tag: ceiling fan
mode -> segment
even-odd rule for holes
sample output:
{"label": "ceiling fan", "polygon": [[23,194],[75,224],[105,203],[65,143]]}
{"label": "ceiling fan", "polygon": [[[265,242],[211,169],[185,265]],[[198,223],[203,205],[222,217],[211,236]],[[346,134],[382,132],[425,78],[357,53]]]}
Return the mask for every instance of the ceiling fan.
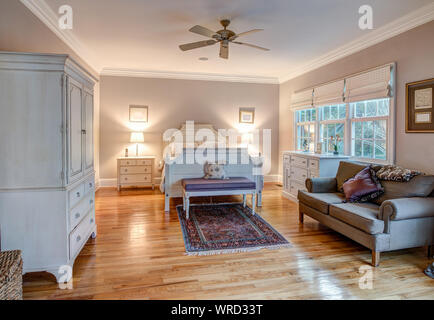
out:
{"label": "ceiling fan", "polygon": [[238,37],[246,35],[252,33],[263,31],[263,29],[255,29],[237,34],[231,30],[226,29],[230,25],[230,20],[226,19],[220,21],[220,22],[224,29],[215,32],[209,29],[202,26],[197,25],[188,30],[189,31],[212,39],[201,41],[180,45],[179,48],[183,51],[191,50],[194,49],[213,45],[220,42],[220,57],[224,59],[228,59],[229,53],[229,43],[233,43],[259,49],[265,51],[269,51],[269,49],[254,45],[242,42],[235,41]]}

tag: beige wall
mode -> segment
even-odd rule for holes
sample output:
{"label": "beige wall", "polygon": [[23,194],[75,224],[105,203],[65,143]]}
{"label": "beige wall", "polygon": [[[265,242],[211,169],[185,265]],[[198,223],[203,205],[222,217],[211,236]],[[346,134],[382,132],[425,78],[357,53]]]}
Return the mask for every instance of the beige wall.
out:
{"label": "beige wall", "polygon": [[[281,84],[280,89],[279,114],[279,154],[286,150],[294,149],[293,124],[292,113],[288,110],[292,93],[299,90],[333,80],[354,73],[391,62],[397,62],[397,83],[396,92],[397,96],[396,117],[396,164],[402,166],[410,168],[416,168],[428,173],[434,173],[434,134],[405,134],[405,84],[411,82],[434,77],[434,21],[433,21],[364,50],[323,67]],[[281,160],[279,156],[279,171],[281,175]]]}
{"label": "beige wall", "polygon": [[[116,177],[116,158],[124,154],[124,149],[131,146],[130,151],[135,153],[135,146],[129,143],[130,132],[144,129],[145,137],[142,154],[154,155],[161,159],[162,155],[162,135],[165,130],[171,128],[178,128],[187,120],[193,120],[198,123],[210,123],[217,129],[227,129],[237,127],[240,107],[252,107],[256,108],[255,119],[255,128],[262,129],[272,129],[272,170],[270,174],[277,174],[278,166],[278,131],[279,85],[267,84],[255,84],[206,81],[136,78],[122,77],[112,77],[102,76],[101,81],[101,140],[100,157],[101,179],[112,179]],[[149,124],[143,129],[139,124],[135,126],[128,121],[130,104],[149,105]]]}
{"label": "beige wall", "polygon": [[[72,58],[85,68],[97,78],[99,78],[98,73],[90,67],[70,48],[61,40],[35,16],[18,0],[0,0],[0,51],[32,52],[43,53],[69,54]],[[99,177],[99,83],[95,85],[94,112],[95,148],[94,150],[95,158],[96,183],[98,183]]]}

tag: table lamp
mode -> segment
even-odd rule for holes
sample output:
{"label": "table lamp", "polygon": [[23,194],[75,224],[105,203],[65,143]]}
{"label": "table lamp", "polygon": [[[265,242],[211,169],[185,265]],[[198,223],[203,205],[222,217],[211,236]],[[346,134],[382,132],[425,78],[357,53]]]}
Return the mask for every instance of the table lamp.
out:
{"label": "table lamp", "polygon": [[144,136],[143,132],[131,132],[130,142],[132,143],[136,143],[136,156],[138,156],[138,147],[139,143],[143,143],[144,141]]}

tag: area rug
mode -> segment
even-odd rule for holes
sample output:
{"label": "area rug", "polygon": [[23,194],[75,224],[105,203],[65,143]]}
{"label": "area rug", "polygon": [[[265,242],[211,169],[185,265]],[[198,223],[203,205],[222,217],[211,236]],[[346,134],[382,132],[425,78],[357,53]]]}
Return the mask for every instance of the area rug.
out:
{"label": "area rug", "polygon": [[247,252],[262,249],[276,249],[290,246],[289,242],[263,219],[257,214],[252,216],[250,207],[245,208],[240,204],[203,204],[203,205],[190,205],[190,219],[187,221],[182,205],[177,206],[177,210],[183,234],[186,251],[187,255],[209,255],[227,253]]}

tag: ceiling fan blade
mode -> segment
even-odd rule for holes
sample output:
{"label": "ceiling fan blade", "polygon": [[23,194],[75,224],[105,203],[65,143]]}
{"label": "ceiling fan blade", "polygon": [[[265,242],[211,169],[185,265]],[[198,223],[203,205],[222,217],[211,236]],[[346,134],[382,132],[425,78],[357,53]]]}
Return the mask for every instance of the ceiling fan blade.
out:
{"label": "ceiling fan blade", "polygon": [[220,35],[213,31],[209,29],[202,26],[196,25],[188,30],[193,33],[194,33],[211,38],[219,38],[220,36]]}
{"label": "ceiling fan blade", "polygon": [[228,39],[230,40],[234,40],[239,37],[242,36],[253,33],[259,32],[265,30],[263,29],[254,29],[244,32],[238,34],[233,36],[230,38]]}
{"label": "ceiling fan blade", "polygon": [[270,51],[271,50],[263,47],[262,47],[246,43],[234,41],[231,42],[233,43],[243,45],[255,48],[266,51]]}
{"label": "ceiling fan blade", "polygon": [[228,59],[229,51],[229,47],[227,42],[225,43],[222,41],[220,45],[220,57],[224,59]]}
{"label": "ceiling fan blade", "polygon": [[180,45],[179,44],[179,48],[183,51],[185,51],[203,47],[212,45],[218,42],[219,41],[213,40],[203,40],[205,41],[200,41],[186,44]]}

